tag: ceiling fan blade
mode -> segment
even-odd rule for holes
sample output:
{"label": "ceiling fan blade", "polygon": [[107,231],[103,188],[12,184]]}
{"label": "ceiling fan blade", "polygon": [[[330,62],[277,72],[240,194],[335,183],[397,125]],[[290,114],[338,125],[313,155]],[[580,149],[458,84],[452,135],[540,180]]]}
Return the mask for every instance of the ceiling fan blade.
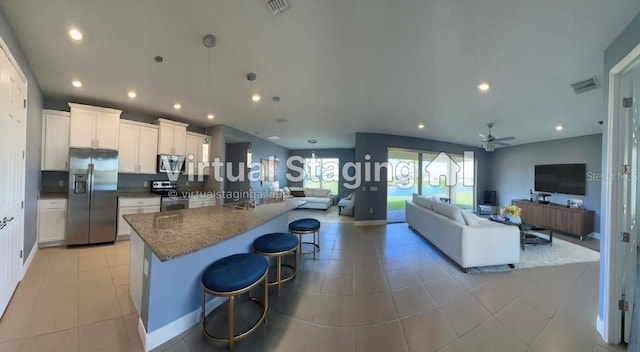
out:
{"label": "ceiling fan blade", "polygon": [[509,136],[511,137],[507,137],[497,138],[493,140],[495,141],[505,141],[514,140],[517,138],[513,136]]}
{"label": "ceiling fan blade", "polygon": [[486,140],[488,137],[481,133],[477,134],[484,140]]}
{"label": "ceiling fan blade", "polygon": [[502,142],[496,141],[492,142],[496,145],[503,146],[511,146],[510,144]]}

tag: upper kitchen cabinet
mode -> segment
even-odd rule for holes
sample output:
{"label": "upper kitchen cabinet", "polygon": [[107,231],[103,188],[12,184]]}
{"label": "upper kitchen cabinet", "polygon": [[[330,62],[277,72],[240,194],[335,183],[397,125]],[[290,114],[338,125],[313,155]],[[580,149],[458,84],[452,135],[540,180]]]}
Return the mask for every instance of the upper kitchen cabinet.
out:
{"label": "upper kitchen cabinet", "polygon": [[160,118],[158,119],[159,129],[158,154],[186,155],[186,129],[189,124],[186,124]]}
{"label": "upper kitchen cabinet", "polygon": [[120,120],[119,143],[119,153],[118,164],[120,173],[156,174],[156,170],[158,137],[158,126],[126,120]]}
{"label": "upper kitchen cabinet", "polygon": [[71,110],[70,118],[69,141],[69,146],[77,148],[86,148],[118,150],[119,136],[119,121],[122,110],[112,109],[79,104],[69,103]]}
{"label": "upper kitchen cabinet", "polygon": [[200,134],[191,132],[186,132],[186,162],[185,173],[191,175],[199,175],[198,169],[203,165],[203,175],[210,175],[210,162],[209,158],[210,152],[210,136]]}
{"label": "upper kitchen cabinet", "polygon": [[68,170],[69,127],[69,118],[70,114],[67,112],[48,110],[43,110],[43,129],[41,169],[53,171],[64,171]]}

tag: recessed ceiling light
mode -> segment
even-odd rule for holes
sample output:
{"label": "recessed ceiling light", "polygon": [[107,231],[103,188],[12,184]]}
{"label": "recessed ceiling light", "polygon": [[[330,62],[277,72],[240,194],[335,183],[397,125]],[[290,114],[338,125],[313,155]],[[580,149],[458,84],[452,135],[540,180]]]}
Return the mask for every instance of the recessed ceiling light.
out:
{"label": "recessed ceiling light", "polygon": [[82,40],[83,36],[82,32],[76,28],[73,28],[69,30],[69,35],[73,40],[78,41]]}
{"label": "recessed ceiling light", "polygon": [[421,123],[419,124],[418,125],[419,130],[420,129],[424,129],[425,125]]}
{"label": "recessed ceiling light", "polygon": [[174,109],[178,110],[181,109],[181,105],[180,103],[176,103],[173,105]]}
{"label": "recessed ceiling light", "polygon": [[253,94],[251,97],[252,101],[257,102],[261,100],[261,96],[258,94]]}
{"label": "recessed ceiling light", "polygon": [[561,125],[557,125],[556,128],[557,131],[561,131],[563,130],[563,126]]}
{"label": "recessed ceiling light", "polygon": [[490,89],[490,85],[486,82],[482,82],[477,86],[479,90],[485,92],[489,90]]}
{"label": "recessed ceiling light", "polygon": [[279,140],[280,138],[279,136],[275,135],[273,136],[266,137],[269,139],[274,140]]}
{"label": "recessed ceiling light", "polygon": [[73,80],[75,81],[72,81],[72,85],[77,88],[83,87],[82,86],[82,82],[77,80]]}
{"label": "recessed ceiling light", "polygon": [[214,119],[215,115],[214,117],[214,114],[208,114],[207,117],[209,119]]}
{"label": "recessed ceiling light", "polygon": [[129,91],[128,93],[128,97],[132,99],[136,98],[137,94],[135,91]]}
{"label": "recessed ceiling light", "polygon": [[314,139],[310,139],[309,141],[308,139],[308,143],[312,144],[316,144],[317,142],[318,141]]}

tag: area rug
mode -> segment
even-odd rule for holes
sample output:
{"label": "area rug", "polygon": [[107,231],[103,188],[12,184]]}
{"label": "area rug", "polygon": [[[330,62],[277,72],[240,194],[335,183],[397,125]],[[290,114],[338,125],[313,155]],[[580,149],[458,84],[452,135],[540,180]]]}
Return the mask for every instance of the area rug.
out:
{"label": "area rug", "polygon": [[[515,269],[521,269],[545,266],[554,266],[574,263],[595,262],[600,261],[600,253],[592,250],[554,237],[552,246],[546,245],[528,245],[525,250],[521,250],[520,262],[515,265]],[[497,266],[490,266],[477,268],[473,268],[468,272],[490,272],[515,270],[506,265],[501,265]]]}

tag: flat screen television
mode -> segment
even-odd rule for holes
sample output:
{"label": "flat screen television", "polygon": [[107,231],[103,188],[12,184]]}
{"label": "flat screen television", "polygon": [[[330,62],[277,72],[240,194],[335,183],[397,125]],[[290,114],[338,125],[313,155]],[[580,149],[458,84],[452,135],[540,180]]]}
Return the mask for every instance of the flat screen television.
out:
{"label": "flat screen television", "polygon": [[535,190],[539,192],[558,193],[576,195],[585,195],[586,191],[586,164],[582,163],[580,164],[562,164],[540,165],[535,165]]}

